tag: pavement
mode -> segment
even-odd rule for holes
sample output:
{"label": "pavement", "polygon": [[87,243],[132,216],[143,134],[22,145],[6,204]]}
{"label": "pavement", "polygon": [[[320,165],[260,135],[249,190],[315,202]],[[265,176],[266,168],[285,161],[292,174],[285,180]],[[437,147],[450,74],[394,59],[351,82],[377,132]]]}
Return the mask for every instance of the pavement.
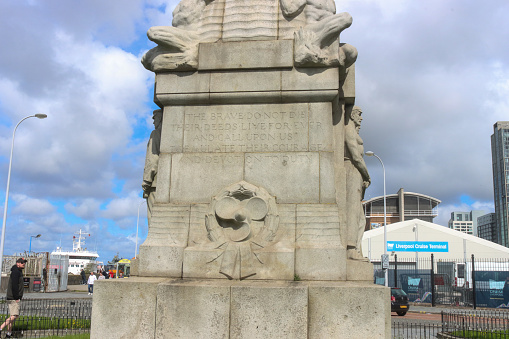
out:
{"label": "pavement", "polygon": [[[470,312],[475,313],[476,311],[487,310],[483,308],[478,308],[475,310],[471,307],[454,306],[442,305],[438,305],[432,308],[431,304],[426,304],[414,305],[410,304],[410,307],[408,312],[428,314],[439,314],[443,311],[444,312],[459,312],[457,311],[466,312]],[[490,310],[495,310],[493,309],[487,309]]]}
{"label": "pavement", "polygon": [[68,285],[68,290],[63,292],[49,292],[45,293],[39,292],[35,292],[27,293],[25,292],[23,297],[26,299],[73,299],[88,298],[92,298],[92,295],[88,295],[88,285]]}

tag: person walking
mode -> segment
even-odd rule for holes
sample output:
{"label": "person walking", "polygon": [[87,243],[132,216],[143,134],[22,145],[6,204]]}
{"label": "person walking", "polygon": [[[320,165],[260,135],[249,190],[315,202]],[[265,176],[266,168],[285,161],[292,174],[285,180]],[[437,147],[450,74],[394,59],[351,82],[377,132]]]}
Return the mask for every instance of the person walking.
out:
{"label": "person walking", "polygon": [[93,285],[94,283],[97,279],[93,272],[90,272],[90,275],[87,282],[88,284],[88,295],[92,295],[93,293]]}
{"label": "person walking", "polygon": [[86,284],[87,283],[86,274],[84,270],[85,269],[81,269],[80,275],[81,275],[82,284]]}
{"label": "person walking", "polygon": [[13,324],[20,314],[20,302],[23,296],[24,289],[23,278],[23,273],[22,271],[25,267],[27,260],[23,258],[18,258],[15,265],[12,266],[11,270],[11,274],[9,278],[6,297],[7,302],[9,310],[10,317],[6,319],[4,323],[0,327],[0,334],[7,326],[6,338],[11,338],[11,333]]}

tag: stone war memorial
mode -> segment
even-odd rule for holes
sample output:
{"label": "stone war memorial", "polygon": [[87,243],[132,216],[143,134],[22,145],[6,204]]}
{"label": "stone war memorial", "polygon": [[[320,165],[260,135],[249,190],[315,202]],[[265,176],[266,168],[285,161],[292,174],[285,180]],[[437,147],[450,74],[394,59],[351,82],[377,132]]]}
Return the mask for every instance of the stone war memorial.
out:
{"label": "stone war memorial", "polygon": [[373,284],[373,265],[363,256],[360,246],[365,223],[361,202],[370,179],[363,157],[363,143],[359,133],[363,113],[355,103],[355,65],[357,49],[340,41],[340,33],[353,23],[349,13],[337,13],[333,0],[182,0],[174,10],[172,26],[150,27],[147,37],[158,45],[143,55],[142,64],[155,74],[155,103],[161,108],[153,112],[154,128],[148,143],[142,186],[148,209],[148,235],[133,266],[131,278],[98,281],[94,293],[91,338],[136,338],[390,338],[390,289]]}

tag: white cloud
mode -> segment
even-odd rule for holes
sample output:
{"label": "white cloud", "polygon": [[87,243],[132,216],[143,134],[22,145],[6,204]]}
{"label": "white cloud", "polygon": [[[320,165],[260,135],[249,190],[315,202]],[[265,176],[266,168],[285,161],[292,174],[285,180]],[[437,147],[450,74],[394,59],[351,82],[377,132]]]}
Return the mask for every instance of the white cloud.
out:
{"label": "white cloud", "polygon": [[121,198],[116,198],[109,202],[102,213],[102,217],[110,219],[122,219],[128,217],[136,217],[139,207],[140,213],[140,219],[145,215],[146,217],[146,209],[144,200],[142,200],[136,192],[132,192],[128,196]]}
{"label": "white cloud", "polygon": [[54,213],[55,212],[55,208],[49,201],[41,199],[37,199],[33,198],[23,195],[19,194],[12,195],[12,199],[15,204],[12,212],[17,214],[21,214],[35,216],[42,216]]}
{"label": "white cloud", "polygon": [[88,198],[82,200],[77,203],[68,203],[64,206],[66,211],[73,214],[82,219],[87,219],[89,220],[94,218],[97,216],[100,209],[101,201],[97,199]]}

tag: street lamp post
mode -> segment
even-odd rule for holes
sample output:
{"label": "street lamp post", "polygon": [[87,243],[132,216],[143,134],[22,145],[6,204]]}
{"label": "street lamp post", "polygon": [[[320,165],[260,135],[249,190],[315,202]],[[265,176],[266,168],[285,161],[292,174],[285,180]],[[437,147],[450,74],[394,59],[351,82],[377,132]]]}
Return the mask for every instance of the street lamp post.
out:
{"label": "street lamp post", "polygon": [[30,242],[29,249],[29,253],[30,255],[31,251],[32,238],[37,238],[41,237],[41,234],[39,234],[35,236],[30,236]]}
{"label": "street lamp post", "polygon": [[138,207],[137,225],[136,232],[135,249],[135,259],[137,258],[138,244],[138,238],[139,226],[139,222],[140,208],[145,202],[145,200],[144,200],[142,201],[141,201]]}
{"label": "street lamp post", "polygon": [[[387,261],[388,256],[387,253],[387,232],[386,211],[386,183],[385,168],[381,158],[371,151],[367,151],[364,155],[371,156],[375,156],[380,162],[382,166],[383,170],[383,189],[384,199],[383,197],[384,205],[384,257]],[[388,269],[384,269],[385,275],[384,282],[385,280],[385,286],[388,286]]]}
{"label": "street lamp post", "polygon": [[[415,237],[415,243],[419,242],[418,241],[418,224],[416,223],[413,228],[414,233]],[[419,257],[417,249],[415,252],[415,259],[416,261],[415,266],[416,270],[416,274],[418,274],[418,261]]]}
{"label": "street lamp post", "polygon": [[36,114],[34,115],[28,116],[19,121],[15,127],[13,133],[11,148],[7,179],[6,194],[4,206],[3,221],[1,238],[0,247],[0,286],[1,284],[1,275],[3,263],[3,257],[5,238],[5,234],[7,214],[9,193],[10,180],[13,154],[14,144],[15,135],[17,127],[25,120],[29,118],[35,117],[39,119],[43,119],[48,116],[45,114]]}

